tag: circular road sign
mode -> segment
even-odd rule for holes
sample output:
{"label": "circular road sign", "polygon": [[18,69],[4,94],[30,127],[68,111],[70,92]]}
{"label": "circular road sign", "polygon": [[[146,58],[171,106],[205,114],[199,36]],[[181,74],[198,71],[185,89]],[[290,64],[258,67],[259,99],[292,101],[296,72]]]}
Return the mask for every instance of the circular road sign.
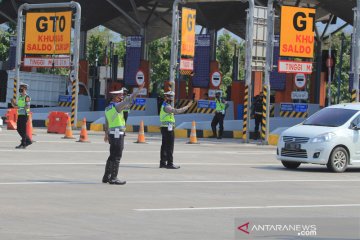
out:
{"label": "circular road sign", "polygon": [[212,73],[211,76],[211,82],[214,87],[219,87],[221,83],[221,76],[220,72],[216,71]]}
{"label": "circular road sign", "polygon": [[305,74],[299,73],[297,74],[296,74],[294,79],[296,87],[300,89],[303,89],[306,85],[306,79]]}
{"label": "circular road sign", "polygon": [[136,74],[136,82],[139,86],[143,84],[145,79],[144,78],[144,74],[140,69]]}

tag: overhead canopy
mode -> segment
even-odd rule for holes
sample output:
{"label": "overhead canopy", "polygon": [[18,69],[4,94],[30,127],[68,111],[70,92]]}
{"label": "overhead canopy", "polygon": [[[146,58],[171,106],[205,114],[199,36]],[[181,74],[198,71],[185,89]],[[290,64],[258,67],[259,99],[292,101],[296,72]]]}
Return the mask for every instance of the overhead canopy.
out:
{"label": "overhead canopy", "polygon": [[[80,4],[82,8],[82,22],[81,31],[89,30],[97,26],[102,25],[125,36],[140,34],[142,28],[146,30],[146,41],[149,42],[167,35],[171,34],[172,11],[173,0],[77,0]],[[186,6],[197,9],[197,24],[209,29],[219,30],[224,28],[243,38],[244,38],[246,26],[246,10],[248,7],[248,3],[230,1],[226,2],[199,3],[192,3],[186,4]],[[353,21],[353,13],[352,8],[356,6],[356,0],[283,0],[278,2],[285,5],[312,7],[317,8],[317,19],[323,19],[330,13],[342,19],[351,25]],[[10,20],[16,22],[17,13],[17,9],[21,4],[26,3],[36,4],[37,3],[45,3],[64,2],[64,0],[8,0],[0,4],[0,24]],[[255,0],[256,5],[267,6],[267,0]]]}

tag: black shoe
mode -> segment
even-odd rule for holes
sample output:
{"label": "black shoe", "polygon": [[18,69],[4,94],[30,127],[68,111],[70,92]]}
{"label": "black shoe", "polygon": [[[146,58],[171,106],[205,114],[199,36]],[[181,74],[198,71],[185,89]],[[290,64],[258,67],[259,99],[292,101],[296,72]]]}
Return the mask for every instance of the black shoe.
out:
{"label": "black shoe", "polygon": [[217,136],[215,135],[213,135],[208,138],[217,138]]}
{"label": "black shoe", "polygon": [[15,147],[17,149],[24,149],[27,147],[25,145],[21,144]]}
{"label": "black shoe", "polygon": [[104,183],[108,183],[109,181],[109,176],[105,175],[104,175],[102,179],[103,184]]}
{"label": "black shoe", "polygon": [[26,145],[27,146],[31,145],[33,142],[31,141],[29,142],[27,142]]}
{"label": "black shoe", "polygon": [[109,184],[122,185],[126,184],[126,181],[122,181],[116,178],[117,179],[111,179],[107,182],[109,182]]}
{"label": "black shoe", "polygon": [[222,139],[222,137],[220,136],[218,137],[216,138],[218,139]]}
{"label": "black shoe", "polygon": [[160,162],[160,164],[159,168],[167,168],[167,167],[166,163]]}
{"label": "black shoe", "polygon": [[181,167],[173,164],[169,164],[165,167],[168,169],[178,169]]}

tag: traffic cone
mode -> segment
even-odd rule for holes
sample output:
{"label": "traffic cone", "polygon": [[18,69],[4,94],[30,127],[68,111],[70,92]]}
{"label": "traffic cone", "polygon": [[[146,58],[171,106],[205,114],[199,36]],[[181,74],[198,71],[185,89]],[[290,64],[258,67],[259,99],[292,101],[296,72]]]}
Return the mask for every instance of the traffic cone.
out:
{"label": "traffic cone", "polygon": [[196,133],[196,124],[194,120],[192,123],[192,127],[190,137],[190,142],[189,140],[188,144],[198,144]]}
{"label": "traffic cone", "polygon": [[85,119],[84,117],[82,126],[81,128],[80,137],[78,142],[89,142],[88,137],[86,123],[86,117]]}
{"label": "traffic cone", "polygon": [[33,131],[32,119],[32,115],[31,112],[28,116],[28,119],[26,129],[26,133],[30,140],[32,141]]}
{"label": "traffic cone", "polygon": [[141,120],[140,127],[137,141],[134,143],[146,143],[145,139],[144,130],[144,122],[142,121]]}
{"label": "traffic cone", "polygon": [[74,135],[73,137],[71,122],[70,118],[68,118],[66,129],[65,134],[66,135],[62,138],[65,139],[75,139]]}

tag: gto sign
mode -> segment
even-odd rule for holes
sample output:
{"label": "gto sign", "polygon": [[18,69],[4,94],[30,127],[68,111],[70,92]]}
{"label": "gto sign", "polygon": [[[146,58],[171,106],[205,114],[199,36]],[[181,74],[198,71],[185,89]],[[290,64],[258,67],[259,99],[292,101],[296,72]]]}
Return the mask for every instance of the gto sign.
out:
{"label": "gto sign", "polygon": [[298,57],[309,58],[313,58],[314,48],[314,41],[315,19],[315,9],[283,6],[281,8],[281,19],[280,42],[280,56]]}
{"label": "gto sign", "polygon": [[71,31],[71,27],[72,19],[71,21],[72,11],[66,11],[64,12],[55,12],[33,13],[27,13],[26,16],[25,49],[25,54],[70,54],[71,43],[70,41]]}

